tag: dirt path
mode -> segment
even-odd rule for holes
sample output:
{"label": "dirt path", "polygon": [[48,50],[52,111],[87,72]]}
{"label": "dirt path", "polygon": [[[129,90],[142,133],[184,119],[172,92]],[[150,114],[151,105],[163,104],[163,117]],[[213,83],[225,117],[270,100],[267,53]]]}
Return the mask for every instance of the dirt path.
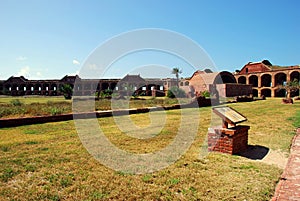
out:
{"label": "dirt path", "polygon": [[288,157],[287,154],[278,150],[272,150],[270,149],[268,153],[261,161],[262,162],[272,165],[277,165],[279,168],[283,169],[285,168],[288,161]]}

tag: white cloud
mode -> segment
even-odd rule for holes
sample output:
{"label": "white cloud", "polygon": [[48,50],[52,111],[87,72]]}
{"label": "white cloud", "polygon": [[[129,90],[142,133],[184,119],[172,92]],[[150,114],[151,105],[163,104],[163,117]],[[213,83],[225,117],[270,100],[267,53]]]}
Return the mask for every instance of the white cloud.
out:
{"label": "white cloud", "polygon": [[27,57],[24,56],[20,56],[15,59],[18,61],[23,61],[27,60]]}
{"label": "white cloud", "polygon": [[75,59],[74,58],[72,63],[75,65],[80,65],[80,62],[77,60]]}
{"label": "white cloud", "polygon": [[30,67],[28,66],[24,66],[26,67],[21,68],[19,72],[18,72],[16,76],[23,76],[27,78],[31,77],[30,76]]}

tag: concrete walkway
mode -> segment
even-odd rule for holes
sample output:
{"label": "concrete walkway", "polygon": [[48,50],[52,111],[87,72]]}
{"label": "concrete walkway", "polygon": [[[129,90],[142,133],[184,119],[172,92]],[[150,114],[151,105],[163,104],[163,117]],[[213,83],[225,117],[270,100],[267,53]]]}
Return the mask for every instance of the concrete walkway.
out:
{"label": "concrete walkway", "polygon": [[296,135],[293,139],[290,156],[287,164],[279,182],[276,188],[274,198],[273,196],[272,201],[300,201],[300,128],[298,128],[297,131]]}

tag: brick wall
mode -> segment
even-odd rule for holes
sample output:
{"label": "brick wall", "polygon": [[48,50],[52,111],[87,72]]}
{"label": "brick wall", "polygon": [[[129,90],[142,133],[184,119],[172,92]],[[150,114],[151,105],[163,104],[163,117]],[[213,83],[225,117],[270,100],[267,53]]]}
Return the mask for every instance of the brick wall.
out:
{"label": "brick wall", "polygon": [[248,95],[252,94],[252,85],[241,84],[229,83],[227,84],[217,84],[216,86],[220,97],[232,97],[239,96]]}

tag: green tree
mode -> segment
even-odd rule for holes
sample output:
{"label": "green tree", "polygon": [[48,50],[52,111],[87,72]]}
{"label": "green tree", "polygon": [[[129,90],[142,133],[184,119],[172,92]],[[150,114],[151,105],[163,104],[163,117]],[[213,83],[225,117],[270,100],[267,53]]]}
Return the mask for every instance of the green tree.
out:
{"label": "green tree", "polygon": [[67,99],[71,99],[72,97],[73,92],[73,88],[70,86],[72,85],[66,84],[62,85],[60,88],[60,92],[62,92],[66,100]]}
{"label": "green tree", "polygon": [[280,90],[285,89],[286,93],[286,97],[287,99],[291,99],[291,93],[297,91],[299,88],[300,90],[300,85],[298,79],[294,79],[293,81],[289,81],[285,83],[287,84],[280,85],[278,89]]}
{"label": "green tree", "polygon": [[176,67],[172,69],[172,74],[175,74],[177,82],[177,87],[179,87],[179,74],[183,73],[182,72],[179,68]]}

